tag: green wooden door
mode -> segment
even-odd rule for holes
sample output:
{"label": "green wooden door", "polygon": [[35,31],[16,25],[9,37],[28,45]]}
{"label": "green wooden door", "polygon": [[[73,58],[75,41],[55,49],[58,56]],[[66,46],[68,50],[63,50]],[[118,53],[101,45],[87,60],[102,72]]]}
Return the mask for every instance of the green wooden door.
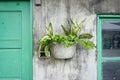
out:
{"label": "green wooden door", "polygon": [[32,52],[31,43],[32,45],[31,38],[31,33],[30,16],[30,2],[28,1],[0,1],[0,80],[32,80],[32,57]]}
{"label": "green wooden door", "polygon": [[97,35],[97,39],[98,47],[97,45],[98,51],[98,80],[120,80],[120,15],[98,15],[98,20]]}

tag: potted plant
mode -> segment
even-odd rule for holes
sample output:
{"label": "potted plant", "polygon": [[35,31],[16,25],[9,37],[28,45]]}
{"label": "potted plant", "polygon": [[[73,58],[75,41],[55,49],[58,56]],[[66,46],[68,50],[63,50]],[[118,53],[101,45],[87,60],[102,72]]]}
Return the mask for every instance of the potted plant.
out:
{"label": "potted plant", "polygon": [[82,34],[78,35],[78,34],[81,30],[83,26],[84,21],[85,23],[85,18],[79,25],[77,21],[75,24],[71,18],[69,21],[68,19],[67,27],[64,27],[62,24],[61,26],[65,34],[59,35],[54,35],[53,32],[53,27],[51,23],[48,23],[50,24],[46,27],[46,31],[47,35],[41,38],[38,42],[39,47],[38,52],[39,58],[40,56],[40,52],[42,47],[44,47],[44,52],[46,57],[50,57],[50,52],[55,58],[60,59],[65,59],[72,58],[72,57],[74,54],[76,50],[76,44],[80,44],[84,49],[93,49],[95,47],[94,43],[89,40],[93,37],[91,34],[87,33]]}

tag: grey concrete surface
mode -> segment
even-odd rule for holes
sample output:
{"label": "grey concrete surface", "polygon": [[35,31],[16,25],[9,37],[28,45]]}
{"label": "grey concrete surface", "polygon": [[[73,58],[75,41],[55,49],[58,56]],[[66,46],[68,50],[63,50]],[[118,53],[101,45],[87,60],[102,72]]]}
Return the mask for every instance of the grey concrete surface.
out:
{"label": "grey concrete surface", "polygon": [[86,32],[90,33],[94,35],[94,37],[92,40],[96,45],[96,27],[97,27],[96,23],[96,19],[97,15],[95,14],[112,14],[119,13],[120,11],[120,6],[119,8],[120,2],[120,0],[42,0],[42,2],[41,6],[35,6],[33,2],[33,36],[34,40],[33,67],[33,80],[97,80],[97,70],[96,53],[96,49],[88,51],[87,51],[83,49],[79,46],[77,45],[76,53],[72,59],[68,60],[57,60],[52,57],[48,59],[38,59],[37,56],[37,42],[41,37],[45,35],[45,25],[46,25],[50,22],[52,22],[54,26],[54,34],[62,34],[63,32],[60,26],[62,24],[66,25],[65,24],[68,18],[73,18],[74,21],[78,20],[78,22],[79,22],[85,18],[86,18],[86,21],[83,29],[81,33]]}

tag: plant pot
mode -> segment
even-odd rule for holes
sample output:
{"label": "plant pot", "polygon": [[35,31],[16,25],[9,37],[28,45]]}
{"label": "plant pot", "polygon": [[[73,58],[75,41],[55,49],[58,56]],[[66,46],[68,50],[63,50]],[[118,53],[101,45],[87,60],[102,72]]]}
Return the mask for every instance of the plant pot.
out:
{"label": "plant pot", "polygon": [[53,45],[50,47],[51,54],[52,54],[54,58],[59,59],[68,59],[72,58],[74,54],[76,51],[76,46],[74,45],[70,47],[66,48],[66,46],[65,48],[63,44],[61,44],[58,43]]}

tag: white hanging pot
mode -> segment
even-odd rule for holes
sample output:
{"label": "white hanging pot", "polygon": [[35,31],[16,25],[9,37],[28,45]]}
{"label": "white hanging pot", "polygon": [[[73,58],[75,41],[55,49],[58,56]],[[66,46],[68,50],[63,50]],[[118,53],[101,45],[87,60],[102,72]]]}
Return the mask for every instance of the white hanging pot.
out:
{"label": "white hanging pot", "polygon": [[59,59],[67,59],[72,58],[75,53],[76,53],[76,45],[70,46],[72,47],[67,47],[67,48],[63,46],[65,45],[57,43],[55,44],[53,44],[50,48],[51,54],[52,54],[54,58]]}

